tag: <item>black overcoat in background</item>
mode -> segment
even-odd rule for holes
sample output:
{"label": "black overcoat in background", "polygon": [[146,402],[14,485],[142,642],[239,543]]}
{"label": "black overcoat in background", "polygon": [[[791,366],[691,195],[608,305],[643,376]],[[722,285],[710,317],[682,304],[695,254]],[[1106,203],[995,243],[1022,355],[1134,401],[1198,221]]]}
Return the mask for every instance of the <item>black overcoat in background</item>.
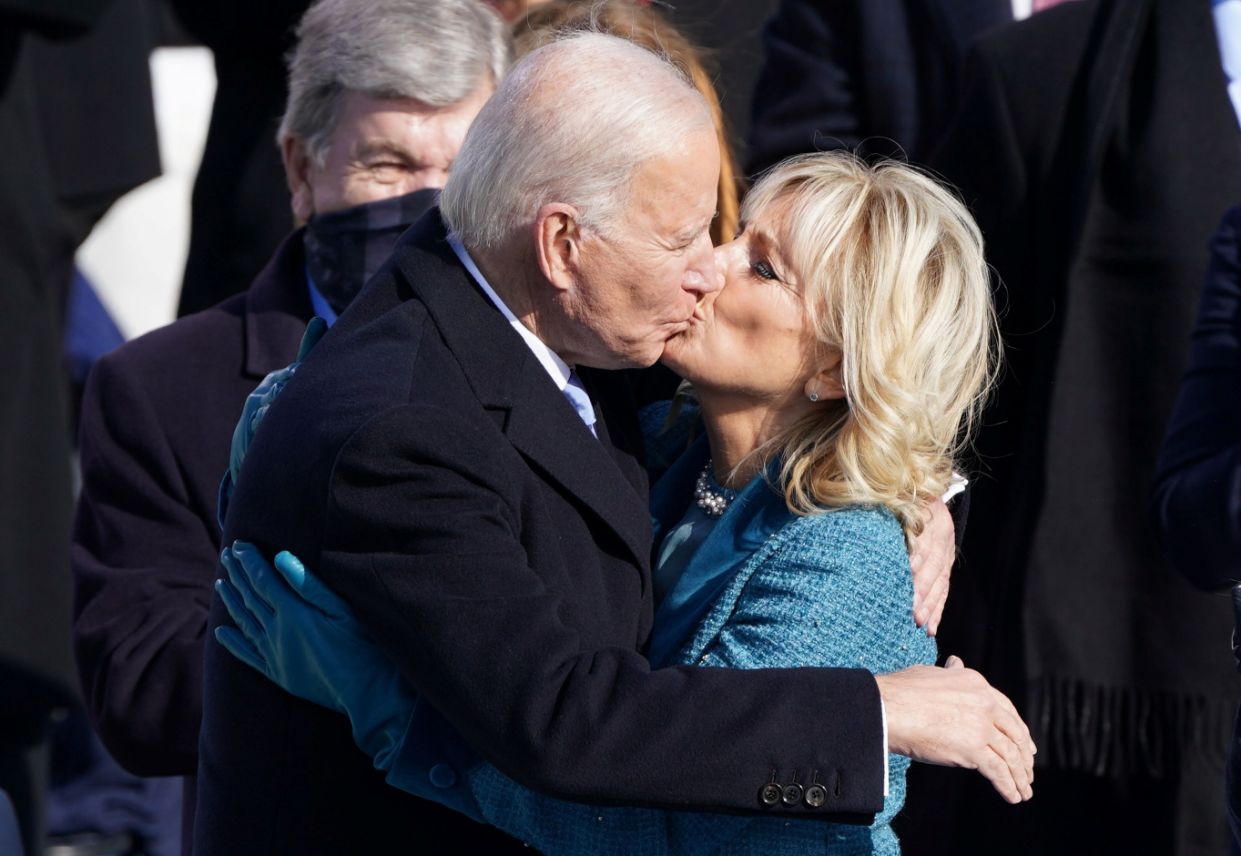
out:
{"label": "black overcoat in background", "polygon": [[75,582],[73,641],[87,709],[109,753],[130,772],[150,776],[188,775],[186,826],[193,817],[192,790],[202,706],[202,660],[212,585],[218,574],[220,531],[216,518],[216,493],[228,463],[232,431],[246,396],[267,373],[292,362],[311,310],[306,283],[300,230],[287,240],[248,292],[134,340],[99,360],[89,376],[82,405],[80,438],[82,486],[72,537],[71,563]]}
{"label": "black overcoat in background", "polygon": [[793,154],[840,148],[924,160],[952,117],[960,95],[959,78],[969,46],[980,33],[1012,19],[1011,0],[784,0],[764,31],[765,62],[755,91],[746,170],[752,175]]}
{"label": "black overcoat in background", "polygon": [[61,349],[63,317],[74,252],[111,201],[159,172],[148,62],[149,48],[140,1],[107,2],[0,3],[0,242],[0,416],[0,624],[0,674],[17,671],[31,680],[24,695],[0,693],[0,710],[49,708],[77,695],[68,639],[69,582],[66,539],[71,511],[66,383]]}
{"label": "black overcoat in background", "polygon": [[1241,581],[1241,395],[1241,204],[1227,212],[1212,242],[1211,260],[1202,293],[1189,356],[1189,365],[1179,389],[1162,449],[1154,499],[1155,510],[1170,560],[1193,583],[1206,590],[1223,591]]}
{"label": "black overcoat in background", "polygon": [[68,534],[72,509],[67,379],[63,356],[63,323],[74,253],[108,205],[126,191],[160,173],[148,60],[150,43],[142,0],[0,0],[0,693],[0,787],[10,791],[24,827],[27,850],[39,847],[40,803],[46,783],[46,755],[40,756],[50,710],[73,702],[77,695],[69,638]]}
{"label": "black overcoat in background", "polygon": [[[764,784],[834,777],[827,809],[866,815],[882,806],[883,775],[878,691],[870,674],[855,670],[730,670],[679,668],[651,672],[642,655],[653,618],[649,557],[651,532],[639,430],[624,375],[582,371],[600,417],[596,441],[529,349],[468,276],[447,243],[436,211],[405,235],[392,259],[329,331],[267,414],[230,501],[224,541],[248,539],[269,555],[290,548],[347,601],[408,678],[486,758],[521,783],[561,797],[669,806],[759,811]],[[423,803],[386,785],[339,715],[290,696],[219,647],[207,647],[195,854],[388,852],[426,842]],[[778,806],[771,812],[830,818],[826,811]],[[212,609],[212,625],[227,620],[218,598]]]}
{"label": "black overcoat in background", "polygon": [[244,289],[261,270],[293,225],[287,200],[288,190],[275,135],[288,98],[285,54],[294,46],[294,28],[310,0],[212,0],[170,0],[179,20],[192,35],[212,51],[217,81],[210,123],[192,194],[190,243],[178,307],[178,317],[206,309]]}
{"label": "black overcoat in background", "polygon": [[[981,38],[971,64],[962,113],[935,161],[975,211],[1001,284],[997,294],[1006,342],[1005,374],[979,439],[982,474],[974,483],[973,515],[942,628],[944,649],[963,653],[1017,700],[1040,745],[1037,798],[1018,812],[969,811],[967,827],[994,816],[996,838],[978,847],[1040,846],[1040,833],[1059,829],[1089,850],[1092,830],[1109,830],[1108,844],[1153,853],[1219,852],[1226,844],[1221,794],[1222,756],[1239,693],[1227,644],[1231,623],[1230,603],[1195,592],[1164,560],[1147,509],[1158,448],[1182,370],[1212,233],[1222,212],[1241,197],[1241,131],[1227,94],[1209,3],[1172,0],[1068,3]],[[1049,813],[1024,837],[1012,819]],[[1095,789],[1112,783],[1115,804],[1104,803]]]}
{"label": "black overcoat in background", "polygon": [[[1241,621],[1241,548],[1241,388],[1241,204],[1227,212],[1212,242],[1212,254],[1194,330],[1188,367],[1176,399],[1161,453],[1154,505],[1170,560],[1188,579],[1207,590],[1231,590],[1239,626]],[[1227,788],[1227,812],[1233,834],[1241,843],[1241,711],[1228,753]]]}

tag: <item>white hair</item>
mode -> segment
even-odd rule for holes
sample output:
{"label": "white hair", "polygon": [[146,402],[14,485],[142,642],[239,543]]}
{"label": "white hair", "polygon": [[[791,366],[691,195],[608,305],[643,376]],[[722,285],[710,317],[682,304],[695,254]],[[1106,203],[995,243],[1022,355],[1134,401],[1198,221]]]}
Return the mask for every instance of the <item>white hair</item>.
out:
{"label": "white hair", "polygon": [[627,207],[633,177],[642,163],[675,150],[695,131],[715,132],[708,106],[683,73],[667,59],[626,40],[596,32],[577,32],[557,39],[527,55],[515,65],[470,127],[441,197],[441,209],[447,225],[469,248],[493,249],[532,224],[540,207],[553,201],[576,207],[582,228],[606,231]]}
{"label": "white hair", "polygon": [[303,15],[296,30],[297,44],[289,56],[289,96],[277,137],[280,142],[291,135],[303,139],[311,157],[321,164],[336,123],[336,103],[342,91],[355,91],[377,98],[410,98],[438,109],[464,100],[487,80],[500,81],[511,60],[511,42],[505,24],[479,0],[318,0]]}

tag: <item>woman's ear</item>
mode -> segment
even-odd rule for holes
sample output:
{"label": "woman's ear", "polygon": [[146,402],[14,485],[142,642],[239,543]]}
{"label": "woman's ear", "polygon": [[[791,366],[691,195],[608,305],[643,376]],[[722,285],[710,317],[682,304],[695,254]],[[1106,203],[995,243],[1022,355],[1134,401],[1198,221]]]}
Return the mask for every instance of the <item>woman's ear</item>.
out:
{"label": "woman's ear", "polygon": [[804,392],[808,399],[813,402],[824,400],[839,400],[845,398],[845,391],[841,375],[841,356],[839,352],[833,352],[820,369],[806,381]]}
{"label": "woman's ear", "polygon": [[577,210],[569,205],[561,203],[550,203],[541,207],[536,216],[534,231],[536,258],[543,276],[559,291],[569,291],[578,279],[581,266],[581,244],[582,234]]}

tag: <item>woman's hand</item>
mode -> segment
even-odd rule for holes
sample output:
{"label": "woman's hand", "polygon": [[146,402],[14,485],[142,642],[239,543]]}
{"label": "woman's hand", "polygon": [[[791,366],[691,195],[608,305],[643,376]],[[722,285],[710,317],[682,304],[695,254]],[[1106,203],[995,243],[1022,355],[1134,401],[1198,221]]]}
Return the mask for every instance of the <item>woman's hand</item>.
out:
{"label": "woman's hand", "polygon": [[232,654],[292,694],[349,716],[356,744],[386,771],[392,754],[400,745],[417,699],[396,668],[357,621],[349,607],[287,551],[277,555],[274,569],[254,546],[239,541],[220,556],[229,578],[216,581],[216,589],[237,626],[216,628],[216,639]]}

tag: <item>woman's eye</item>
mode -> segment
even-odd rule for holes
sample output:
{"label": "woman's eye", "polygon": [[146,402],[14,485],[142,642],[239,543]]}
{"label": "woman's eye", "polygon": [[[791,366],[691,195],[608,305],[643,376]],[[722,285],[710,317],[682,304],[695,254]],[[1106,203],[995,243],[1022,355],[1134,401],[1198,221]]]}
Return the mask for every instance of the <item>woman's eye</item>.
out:
{"label": "woman's eye", "polygon": [[756,275],[763,279],[774,280],[778,279],[773,269],[768,262],[760,260],[752,263],[752,269]]}

